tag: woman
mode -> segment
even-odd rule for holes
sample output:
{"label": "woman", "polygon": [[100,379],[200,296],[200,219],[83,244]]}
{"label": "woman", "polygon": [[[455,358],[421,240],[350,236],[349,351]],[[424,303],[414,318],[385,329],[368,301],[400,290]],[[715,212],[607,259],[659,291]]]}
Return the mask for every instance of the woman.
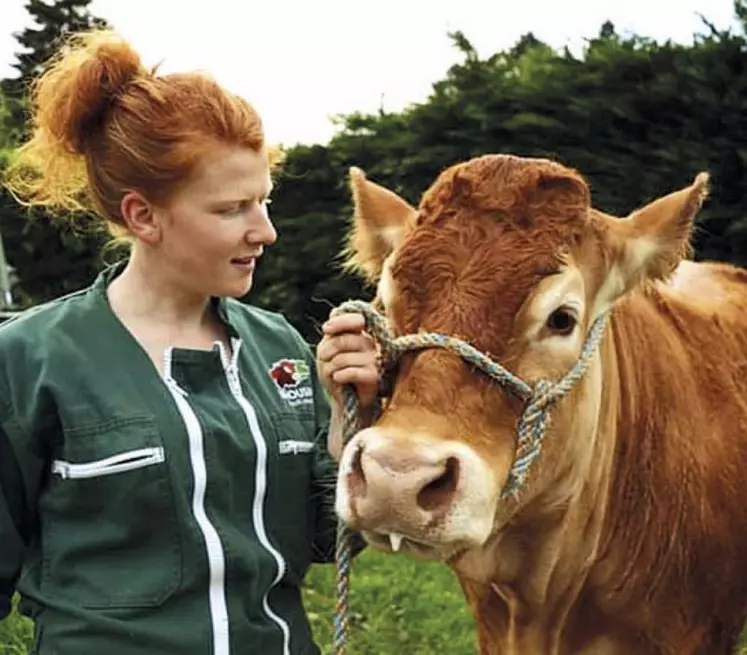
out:
{"label": "woman", "polygon": [[256,261],[277,237],[267,212],[275,152],[265,144],[260,119],[246,102],[220,88],[212,79],[196,74],[160,76],[143,68],[136,51],[109,31],[79,35],[60,53],[33,87],[34,131],[9,170],[8,186],[22,202],[56,210],[91,209],[132,246],[128,261],[103,271],[91,287],[36,308],[0,328],[0,606],[0,617],[6,615],[14,588],[22,594],[22,610],[36,620],[35,653],[63,655],[318,654],[302,607],[300,585],[311,562],[330,561],[334,550],[333,465],[324,452],[330,414],[325,390],[337,400],[340,384],[355,384],[363,408],[374,402],[378,377],[374,347],[358,316],[344,315],[327,322],[320,367],[299,335],[281,316],[235,301],[250,290]]}

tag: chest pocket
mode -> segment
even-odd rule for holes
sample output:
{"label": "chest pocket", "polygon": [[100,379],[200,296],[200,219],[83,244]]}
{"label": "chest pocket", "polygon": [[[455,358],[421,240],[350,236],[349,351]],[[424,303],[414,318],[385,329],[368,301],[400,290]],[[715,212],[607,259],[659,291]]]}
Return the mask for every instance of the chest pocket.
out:
{"label": "chest pocket", "polygon": [[87,607],[109,608],[126,607],[152,607],[163,603],[179,586],[182,573],[181,549],[174,498],[168,468],[168,455],[153,420],[146,416],[127,416],[93,424],[77,425],[65,429],[63,442],[51,465],[51,480],[40,502],[45,541],[43,546],[44,584],[56,594]]}
{"label": "chest pocket", "polygon": [[299,584],[310,562],[311,547],[314,536],[315,508],[320,499],[319,490],[314,479],[317,443],[315,443],[315,419],[313,411],[300,409],[295,411],[281,411],[271,415],[274,437],[276,441],[273,473],[272,530],[284,557],[289,565],[289,575]]}

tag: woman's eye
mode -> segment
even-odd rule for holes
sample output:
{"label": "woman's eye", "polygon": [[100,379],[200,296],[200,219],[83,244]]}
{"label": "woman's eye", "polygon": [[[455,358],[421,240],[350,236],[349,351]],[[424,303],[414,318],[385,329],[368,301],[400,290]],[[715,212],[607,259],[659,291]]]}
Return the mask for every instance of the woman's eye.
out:
{"label": "woman's eye", "polygon": [[254,200],[250,201],[246,200],[238,202],[230,207],[225,207],[218,212],[223,215],[236,215],[245,213],[255,203],[262,207],[266,207],[272,203],[271,199],[267,198],[265,199]]}
{"label": "woman's eye", "polygon": [[557,335],[566,336],[571,334],[575,328],[577,321],[576,316],[569,310],[564,308],[560,308],[551,313],[546,322],[547,328]]}
{"label": "woman's eye", "polygon": [[244,203],[238,203],[236,204],[222,209],[220,213],[227,215],[236,214],[241,212],[244,208]]}

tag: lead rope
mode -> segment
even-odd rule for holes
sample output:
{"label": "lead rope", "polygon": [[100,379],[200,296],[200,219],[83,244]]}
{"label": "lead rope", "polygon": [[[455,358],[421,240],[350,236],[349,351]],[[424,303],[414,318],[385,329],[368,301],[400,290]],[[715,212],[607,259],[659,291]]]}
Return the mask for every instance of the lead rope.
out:
{"label": "lead rope", "polygon": [[[335,655],[345,655],[349,629],[349,589],[351,550],[351,530],[339,520],[337,524],[336,549],[335,554],[337,595],[333,643]],[[360,411],[356,393],[352,385],[346,385],[343,391],[344,395],[344,407],[342,431],[343,448],[358,430]]]}
{"label": "lead rope", "polygon": [[[376,340],[381,350],[383,375],[388,374],[403,353],[428,348],[442,348],[453,352],[517,395],[525,404],[517,429],[517,447],[514,462],[502,494],[503,499],[517,496],[526,479],[531,464],[539,456],[551,406],[566,395],[584,375],[605,332],[607,313],[600,315],[591,326],[579,359],[563,377],[554,383],[546,380],[541,380],[531,385],[522,380],[466,342],[449,336],[436,333],[416,333],[393,338],[387,327],[386,320],[370,303],[350,299],[332,310],[331,315],[353,312],[363,314],[366,330]],[[337,596],[333,643],[334,655],[345,655],[349,630],[349,591],[351,548],[351,532],[347,526],[338,521],[335,557],[337,572]],[[346,385],[343,390],[344,404],[342,431],[343,448],[360,429],[360,414],[358,401],[353,385]],[[374,409],[375,415],[381,411],[381,401],[377,400]]]}

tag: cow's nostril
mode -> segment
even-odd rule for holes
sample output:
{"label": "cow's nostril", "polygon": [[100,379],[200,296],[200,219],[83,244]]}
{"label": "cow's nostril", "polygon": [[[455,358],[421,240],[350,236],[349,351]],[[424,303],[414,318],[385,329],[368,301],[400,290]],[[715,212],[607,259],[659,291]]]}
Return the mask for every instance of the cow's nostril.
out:
{"label": "cow's nostril", "polygon": [[365,495],[366,485],[366,478],[362,464],[362,448],[358,447],[355,450],[352,456],[351,467],[349,478],[349,490],[352,495],[361,497],[361,496]]}
{"label": "cow's nostril", "polygon": [[459,480],[459,460],[455,457],[451,457],[446,460],[444,471],[439,477],[433,480],[422,488],[418,494],[417,498],[417,502],[420,507],[427,511],[433,511],[447,508],[456,490]]}

